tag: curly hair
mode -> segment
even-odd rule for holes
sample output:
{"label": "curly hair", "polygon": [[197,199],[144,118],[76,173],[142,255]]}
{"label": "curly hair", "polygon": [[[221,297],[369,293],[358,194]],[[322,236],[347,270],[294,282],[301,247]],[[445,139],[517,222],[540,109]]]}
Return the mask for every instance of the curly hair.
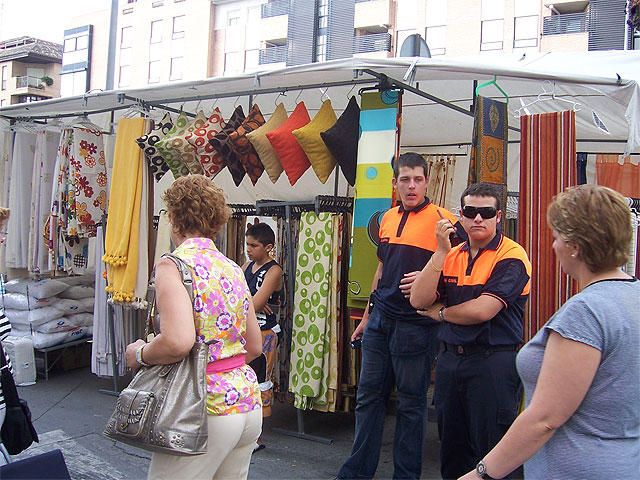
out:
{"label": "curly hair", "polygon": [[7,221],[9,217],[10,213],[10,211],[9,209],[4,207],[0,207],[0,225],[4,225]]}
{"label": "curly hair", "polygon": [[175,180],[171,186],[163,193],[162,198],[166,205],[169,220],[175,233],[182,236],[198,235],[212,239],[228,221],[232,212],[226,203],[226,196],[222,189],[216,186],[211,179],[202,175],[189,175]]}
{"label": "curly hair", "polygon": [[578,246],[579,256],[591,272],[598,273],[624,265],[629,259],[629,248],[632,238],[631,215],[627,201],[621,194],[609,188],[596,185],[581,185],[569,188],[557,195],[547,209],[547,220],[549,227],[555,230],[565,242],[573,242]]}

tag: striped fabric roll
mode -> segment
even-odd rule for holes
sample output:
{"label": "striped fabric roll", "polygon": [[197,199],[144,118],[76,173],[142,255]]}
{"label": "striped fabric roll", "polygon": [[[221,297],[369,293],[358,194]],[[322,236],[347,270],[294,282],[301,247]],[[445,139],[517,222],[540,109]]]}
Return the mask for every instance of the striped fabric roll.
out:
{"label": "striped fabric roll", "polygon": [[546,222],[546,210],[554,196],[568,187],[577,185],[575,112],[571,111],[521,116],[519,223],[518,240],[528,254],[532,264],[531,291],[525,317],[524,342],[532,338],[541,327],[552,315],[576,290],[576,285],[563,273],[552,251],[552,233]]}
{"label": "striped fabric roll", "polygon": [[[11,332],[11,326],[9,321],[7,317],[5,316],[4,311],[0,310],[0,341],[4,340]],[[5,403],[4,396],[2,392],[2,388],[0,384],[0,409],[5,408]],[[5,352],[5,356],[6,362],[12,374],[13,374],[13,370],[9,356]]]}

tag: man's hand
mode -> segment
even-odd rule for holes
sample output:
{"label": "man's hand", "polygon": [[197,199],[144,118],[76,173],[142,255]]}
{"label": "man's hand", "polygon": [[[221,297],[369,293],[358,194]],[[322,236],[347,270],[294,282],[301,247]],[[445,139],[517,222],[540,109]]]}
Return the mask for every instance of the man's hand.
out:
{"label": "man's hand", "polygon": [[411,288],[414,282],[420,271],[412,271],[414,272],[405,273],[403,278],[400,282],[399,287],[405,298],[410,298]]}
{"label": "man's hand", "polygon": [[362,338],[366,325],[368,322],[368,316],[363,316],[363,318],[355,329],[351,336],[351,341],[354,341]]}
{"label": "man's hand", "polygon": [[424,310],[417,310],[417,311],[420,315],[429,317],[437,321],[440,321],[438,311],[445,306],[441,303],[438,302],[431,305],[431,306]]}
{"label": "man's hand", "polygon": [[136,352],[140,346],[146,343],[143,339],[139,339],[133,343],[129,344],[126,348],[125,355],[127,366],[131,371],[137,371],[141,366],[136,359]]}
{"label": "man's hand", "polygon": [[[438,244],[437,250],[445,254],[449,252],[452,248],[450,240],[450,235],[456,233],[456,230],[450,220],[446,219],[443,219],[438,221],[435,232]],[[438,267],[442,267],[439,264]]]}
{"label": "man's hand", "polygon": [[265,305],[260,312],[266,315],[270,315],[274,313],[272,309],[270,308],[269,304],[265,304]]}

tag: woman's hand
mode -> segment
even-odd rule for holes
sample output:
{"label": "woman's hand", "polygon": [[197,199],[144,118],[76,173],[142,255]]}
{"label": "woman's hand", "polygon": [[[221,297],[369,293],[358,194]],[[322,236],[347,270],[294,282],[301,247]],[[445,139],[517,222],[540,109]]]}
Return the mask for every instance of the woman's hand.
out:
{"label": "woman's hand", "polygon": [[141,367],[136,358],[136,354],[138,349],[141,345],[145,344],[145,341],[139,338],[136,342],[129,344],[126,348],[125,356],[128,369],[135,372]]}

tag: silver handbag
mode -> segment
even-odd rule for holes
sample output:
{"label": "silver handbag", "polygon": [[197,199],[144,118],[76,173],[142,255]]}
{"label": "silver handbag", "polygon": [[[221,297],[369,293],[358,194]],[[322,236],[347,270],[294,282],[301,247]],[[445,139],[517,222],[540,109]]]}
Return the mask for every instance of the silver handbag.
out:
{"label": "silver handbag", "polygon": [[[116,407],[104,431],[106,437],[149,451],[175,455],[196,455],[205,453],[207,449],[206,368],[208,357],[208,344],[196,342],[187,356],[179,362],[166,365],[156,365],[140,368],[128,386],[120,393]],[[184,283],[193,303],[192,277],[189,267],[175,255],[166,254],[162,256],[175,261]],[[151,327],[152,314],[155,309],[154,274],[149,287],[152,295],[147,316],[145,340]],[[157,320],[153,324],[157,328]]]}

